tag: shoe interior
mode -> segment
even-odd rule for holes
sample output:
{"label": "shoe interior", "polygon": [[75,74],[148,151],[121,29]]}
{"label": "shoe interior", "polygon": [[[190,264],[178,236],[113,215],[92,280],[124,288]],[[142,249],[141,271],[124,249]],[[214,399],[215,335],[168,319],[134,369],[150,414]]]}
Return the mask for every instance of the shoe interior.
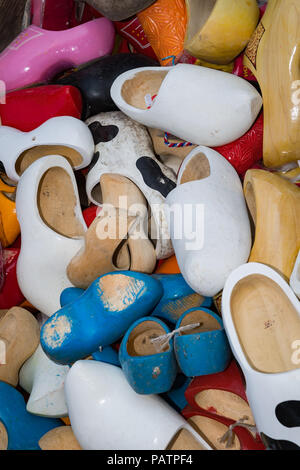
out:
{"label": "shoe interior", "polygon": [[180,180],[180,184],[182,184],[193,181],[204,179],[210,176],[210,166],[209,161],[204,153],[200,152],[193,156],[188,162],[183,172]]}
{"label": "shoe interior", "polygon": [[7,450],[8,446],[8,434],[6,428],[2,422],[0,420],[0,451],[3,450]]}
{"label": "shoe interior", "polygon": [[188,22],[186,36],[186,40],[187,42],[193,39],[193,38],[202,28],[208,19],[212,12],[215,6],[217,0],[187,0],[187,5],[189,13],[188,18]]}
{"label": "shoe interior", "polygon": [[40,216],[46,225],[56,232],[66,237],[74,238],[83,236],[85,232],[84,227],[77,217],[76,212],[77,201],[72,181],[68,173],[62,168],[58,167],[54,167],[45,172],[40,182],[37,195],[37,204]]}
{"label": "shoe interior", "polygon": [[255,424],[253,416],[249,406],[247,402],[242,398],[234,393],[223,390],[212,389],[208,389],[200,392],[195,396],[195,401],[199,407],[207,411],[212,412],[224,417],[237,421],[241,419],[245,416],[248,416],[247,424],[253,425]]}
{"label": "shoe interior", "polygon": [[136,326],[129,336],[127,344],[127,351],[130,356],[148,356],[158,354],[162,352],[170,351],[169,345],[165,346],[163,350],[159,351],[151,340],[166,334],[166,332],[161,325],[154,321],[145,321]]}
{"label": "shoe interior", "polygon": [[180,335],[187,335],[206,332],[211,331],[220,330],[221,326],[219,322],[211,315],[206,312],[199,309],[191,312],[184,317],[180,323],[180,327],[181,327],[193,324],[200,323],[199,327],[196,327],[191,330],[182,331]]}
{"label": "shoe interior", "polygon": [[226,447],[226,442],[222,443],[221,444],[220,440],[228,430],[228,427],[224,424],[214,419],[209,418],[204,416],[196,415],[188,419],[189,424],[195,429],[206,442],[215,450],[240,450],[240,443],[238,438],[236,434],[234,433],[233,445],[229,447]]}
{"label": "shoe interior", "polygon": [[136,108],[145,110],[150,106],[147,102],[145,97],[149,95],[151,98],[158,94],[163,81],[165,78],[168,72],[159,71],[153,70],[149,70],[136,73],[132,79],[125,81],[122,87],[121,93],[124,100],[130,105]]}
{"label": "shoe interior", "polygon": [[166,449],[167,450],[206,450],[196,438],[186,429],[181,429],[174,437],[169,444]]}
{"label": "shoe interior", "polygon": [[72,148],[64,146],[51,146],[41,145],[28,149],[21,153],[16,162],[15,167],[16,171],[19,176],[35,161],[42,157],[50,155],[60,155],[66,158],[69,162],[72,167],[76,167],[81,165],[83,158],[79,152]]}
{"label": "shoe interior", "polygon": [[294,359],[293,343],[300,340],[300,319],[297,311],[282,289],[271,279],[262,275],[254,274],[241,279],[235,286],[231,295],[231,315],[244,353],[250,365],[255,369],[264,373],[280,373],[299,368],[298,361]]}

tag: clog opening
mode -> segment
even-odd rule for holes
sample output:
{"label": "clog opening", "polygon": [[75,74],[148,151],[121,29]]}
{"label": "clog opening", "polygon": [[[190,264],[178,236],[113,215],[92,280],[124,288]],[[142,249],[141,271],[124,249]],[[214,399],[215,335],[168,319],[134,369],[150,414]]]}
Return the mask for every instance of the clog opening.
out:
{"label": "clog opening", "polygon": [[242,279],[237,283],[232,291],[230,304],[232,317],[241,346],[248,362],[255,369],[264,373],[280,373],[299,368],[300,366],[298,358],[297,346],[300,336],[300,320],[298,312],[280,286],[274,281],[265,275],[253,274]]}
{"label": "clog opening", "polygon": [[72,181],[68,173],[63,168],[57,167],[53,167],[46,171],[40,181],[37,193],[37,205],[40,216],[44,223],[50,228],[56,232],[66,237],[74,238],[83,236],[85,232],[83,225],[77,218],[76,211],[77,202]]}
{"label": "clog opening", "polygon": [[83,161],[82,155],[77,151],[75,149],[64,146],[46,145],[40,145],[26,150],[20,154],[15,164],[15,168],[18,175],[21,176],[26,169],[34,162],[40,158],[45,156],[52,155],[60,155],[66,158],[73,167],[80,166]]}
{"label": "clog opening", "polygon": [[204,311],[199,309],[191,312],[184,317],[180,323],[180,327],[199,323],[200,325],[190,330],[182,331],[180,335],[189,335],[198,333],[202,333],[212,331],[219,330],[222,328],[218,320],[208,313]]}
{"label": "clog opening", "polygon": [[222,443],[221,444],[220,440],[228,430],[228,426],[214,419],[198,415],[196,415],[188,419],[189,424],[193,427],[206,442],[215,450],[241,450],[240,442],[236,434],[234,432],[234,437],[232,445],[230,447],[226,447],[226,442]]}
{"label": "clog opening", "polygon": [[248,181],[245,187],[244,191],[245,197],[249,211],[250,212],[253,223],[256,224],[256,202],[254,189],[252,183],[249,181]]}
{"label": "clog opening", "polygon": [[204,179],[210,176],[210,165],[207,157],[203,152],[199,152],[192,157],[188,162],[185,167],[182,173],[180,180],[180,184],[182,184],[193,181]]}
{"label": "clog opening", "polygon": [[206,450],[204,446],[191,434],[191,432],[186,429],[180,429],[175,435],[170,442],[166,449],[167,450]]}
{"label": "clog opening", "polygon": [[217,0],[186,0],[187,5],[188,17],[188,22],[186,34],[186,42],[192,40],[195,35],[200,32],[200,31],[206,23],[214,8]]}
{"label": "clog opening", "polygon": [[6,428],[2,422],[1,420],[0,423],[0,452],[1,450],[3,451],[8,449],[8,434]]}
{"label": "clog opening", "polygon": [[125,81],[122,87],[121,93],[123,98],[129,105],[139,109],[145,110],[151,107],[151,100],[158,94],[163,81],[167,75],[167,70],[166,72],[154,70],[149,70],[136,73],[133,78]]}
{"label": "clog opening", "polygon": [[[246,415],[248,418],[247,424],[254,425],[255,423],[252,413],[248,404],[243,398],[236,394],[225,390],[211,389],[207,389],[198,393],[195,397],[195,401],[199,407],[209,412],[237,421],[241,419]],[[227,387],[225,383],[223,387]]]}
{"label": "clog opening", "polygon": [[121,313],[135,303],[136,300],[140,293],[144,290],[145,286],[144,282],[133,277],[119,273],[114,274],[108,274],[101,277],[98,281],[98,293],[101,297],[101,300],[104,306],[107,310]]}
{"label": "clog opening", "polygon": [[[147,356],[154,355],[159,353],[158,349],[152,341],[154,339],[161,336],[165,335],[166,333],[165,329],[158,323],[154,321],[145,321],[136,326],[133,330],[129,336],[127,344],[127,351],[130,356]],[[160,352],[165,352],[170,350],[170,346],[166,345],[164,349]]]}

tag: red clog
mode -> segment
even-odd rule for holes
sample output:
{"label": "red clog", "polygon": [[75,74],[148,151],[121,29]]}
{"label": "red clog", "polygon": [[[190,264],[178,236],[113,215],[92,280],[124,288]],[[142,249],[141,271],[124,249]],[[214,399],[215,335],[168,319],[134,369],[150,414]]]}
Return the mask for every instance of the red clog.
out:
{"label": "red clog", "polygon": [[155,53],[151,46],[147,37],[140,22],[137,17],[125,21],[113,22],[119,35],[129,42],[135,51],[142,54],[157,60]]}
{"label": "red clog", "polygon": [[87,208],[88,209],[83,210],[83,215],[85,222],[88,228],[90,226],[96,217],[98,212],[100,208],[99,207],[92,204]]}
{"label": "red clog", "polygon": [[240,176],[244,176],[245,172],[257,162],[262,159],[263,153],[263,112],[259,116],[249,131],[240,138],[231,143],[223,146],[215,147],[214,149],[226,158],[236,170]]}
{"label": "red clog", "polygon": [[25,299],[19,287],[17,280],[17,276],[16,272],[17,262],[20,251],[20,249],[8,248],[3,250],[4,270],[4,276],[5,278],[3,287],[0,293],[0,309],[9,309],[24,302]]}
{"label": "red clog", "polygon": [[[187,406],[182,412],[182,414],[189,422],[211,445],[213,449],[220,450],[266,450],[259,436],[254,434],[249,430],[244,427],[236,425],[232,420],[195,409],[189,406]],[[229,427],[233,425],[232,429]]]}
{"label": "red clog", "polygon": [[0,114],[2,125],[13,127],[24,132],[31,131],[39,126],[52,117],[65,116],[71,116],[80,119],[82,110],[82,98],[79,90],[73,86],[53,85],[34,87],[11,92],[6,95],[6,104],[0,104]]}
{"label": "red clog", "polygon": [[32,24],[47,30],[58,31],[66,29],[70,26],[71,21],[74,7],[74,0],[33,0],[32,5]]}
{"label": "red clog", "polygon": [[194,378],[185,393],[186,398],[190,406],[201,411],[207,412],[230,419],[235,422],[247,415],[248,415],[250,424],[255,424],[252,415],[246,396],[244,381],[241,373],[235,361],[233,359],[228,368],[223,372],[207,376],[201,376]]}

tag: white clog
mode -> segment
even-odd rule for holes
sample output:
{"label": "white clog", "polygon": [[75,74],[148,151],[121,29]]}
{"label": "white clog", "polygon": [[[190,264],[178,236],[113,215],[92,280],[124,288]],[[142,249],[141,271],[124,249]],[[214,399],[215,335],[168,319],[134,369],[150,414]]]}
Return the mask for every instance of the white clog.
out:
{"label": "white clog", "polygon": [[290,285],[292,289],[298,298],[300,298],[300,251],[299,251],[290,279]]}
{"label": "white clog", "polygon": [[128,178],[141,190],[151,209],[155,225],[154,235],[156,243],[156,254],[158,259],[167,258],[174,253],[170,239],[164,205],[166,196],[176,185],[176,175],[155,157],[151,140],[147,129],[120,112],[106,112],[90,118],[86,122],[93,134],[96,147],[95,159],[87,177],[86,188],[89,199],[96,205],[101,205],[102,199],[100,184],[100,177],[105,174],[117,174]]}
{"label": "white clog", "polygon": [[268,266],[257,263],[249,263],[241,266],[231,273],[226,282],[222,297],[222,312],[225,329],[234,355],[243,370],[246,381],[246,393],[259,431],[267,441],[271,439],[272,445],[277,439],[281,447],[290,446],[300,446],[300,303],[289,286],[279,274]]}
{"label": "white clog", "polygon": [[17,277],[20,288],[26,299],[40,311],[49,316],[60,309],[60,294],[65,288],[73,286],[67,278],[66,269],[71,260],[84,245],[84,234],[87,229],[82,215],[74,172],[66,159],[60,156],[47,156],[36,161],[23,173],[18,185],[16,199],[16,209],[22,235],[21,249],[17,265]]}
{"label": "white clog", "polygon": [[232,74],[204,67],[187,64],[179,64],[174,67],[147,67],[131,70],[120,75],[113,84],[111,90],[111,95],[118,108],[134,120],[149,127],[166,131],[180,138],[198,145],[217,146],[227,144],[237,139],[247,132],[254,122],[262,106],[262,98],[255,88],[247,81]]}
{"label": "white clog", "polygon": [[[147,396],[136,394],[127,381],[121,369],[112,365],[94,361],[77,361],[71,369],[66,379],[65,390],[70,419],[73,431],[81,447],[85,450],[163,450],[169,448],[174,449],[204,450],[211,448],[200,436],[185,420],[160,397],[156,395]],[[177,436],[180,431],[184,432]]]}
{"label": "white clog", "polygon": [[30,164],[42,156],[57,154],[66,157],[75,169],[80,169],[89,165],[92,159],[94,152],[94,143],[91,133],[85,124],[78,119],[68,116],[56,117],[50,119],[37,128],[30,132],[23,132],[8,126],[0,126],[0,160],[3,164],[8,177],[15,181],[19,181],[21,175]]}
{"label": "white clog", "polygon": [[28,412],[41,416],[55,418],[67,417],[68,413],[64,391],[64,382],[70,367],[57,364],[50,360],[39,346],[31,358],[26,361],[20,371],[19,378],[19,384],[30,396],[26,408]]}
{"label": "white clog", "polygon": [[248,260],[251,247],[251,237],[250,224],[240,179],[234,168],[217,152],[206,147],[196,147],[184,160],[178,175],[177,188],[170,192],[166,200],[169,206],[169,221],[171,238],[180,270],[186,281],[194,291],[202,295],[210,297],[215,295],[223,289],[226,279],[231,271]]}

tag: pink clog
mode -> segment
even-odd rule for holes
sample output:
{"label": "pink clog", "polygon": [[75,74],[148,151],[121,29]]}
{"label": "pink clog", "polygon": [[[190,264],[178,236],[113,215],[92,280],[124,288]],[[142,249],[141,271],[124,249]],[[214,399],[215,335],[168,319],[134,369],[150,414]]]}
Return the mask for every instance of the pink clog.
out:
{"label": "pink clog", "polygon": [[0,55],[0,79],[5,82],[7,91],[27,86],[34,83],[51,79],[58,73],[68,68],[76,66],[107,54],[111,53],[114,45],[114,39],[115,35],[113,23],[106,18],[99,18],[68,30],[60,31],[49,31],[32,25],[22,32]]}

